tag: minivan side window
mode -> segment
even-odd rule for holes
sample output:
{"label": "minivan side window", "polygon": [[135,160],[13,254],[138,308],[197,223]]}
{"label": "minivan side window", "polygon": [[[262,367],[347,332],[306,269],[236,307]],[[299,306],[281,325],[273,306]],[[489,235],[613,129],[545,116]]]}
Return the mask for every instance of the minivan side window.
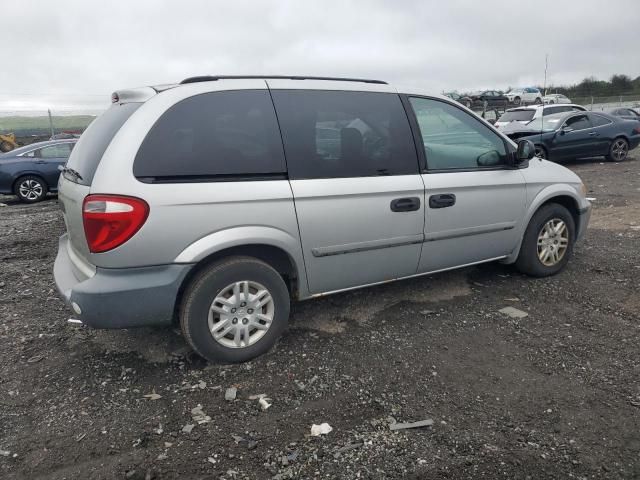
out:
{"label": "minivan side window", "polygon": [[269,92],[265,90],[242,90],[205,93],[187,98],[170,107],[153,126],[142,143],[135,159],[133,169],[135,176],[142,180],[159,179],[184,181],[193,178],[212,178],[230,176],[251,179],[264,179],[287,174],[278,126]]}
{"label": "minivan side window", "polygon": [[432,170],[464,170],[500,166],[505,164],[507,151],[503,139],[480,121],[462,110],[448,103],[439,100],[411,97],[410,102],[415,113],[426,155],[427,169]]}
{"label": "minivan side window", "polygon": [[301,90],[272,90],[272,95],[280,124],[290,179],[337,178],[417,174],[419,170],[416,152],[407,115],[398,94],[370,92]]}

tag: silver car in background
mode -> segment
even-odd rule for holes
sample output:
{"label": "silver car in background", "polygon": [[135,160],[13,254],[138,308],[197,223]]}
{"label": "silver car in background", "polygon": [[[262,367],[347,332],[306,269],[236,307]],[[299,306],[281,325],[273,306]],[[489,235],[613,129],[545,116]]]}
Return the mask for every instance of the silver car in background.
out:
{"label": "silver car in background", "polygon": [[586,231],[591,209],[581,180],[565,167],[533,158],[533,144],[524,140],[517,145],[463,106],[447,98],[416,91],[399,91],[383,81],[302,77],[194,77],[175,85],[124,90],[114,93],[112,107],[92,123],[79,140],[60,179],[59,195],[67,230],[61,238],[53,272],[58,288],[75,313],[72,321],[99,328],[123,328],[179,322],[186,339],[199,354],[212,361],[241,362],[268,351],[286,327],[291,300],[303,300],[345,290],[497,260],[534,276],[554,275],[566,266],[574,244]]}

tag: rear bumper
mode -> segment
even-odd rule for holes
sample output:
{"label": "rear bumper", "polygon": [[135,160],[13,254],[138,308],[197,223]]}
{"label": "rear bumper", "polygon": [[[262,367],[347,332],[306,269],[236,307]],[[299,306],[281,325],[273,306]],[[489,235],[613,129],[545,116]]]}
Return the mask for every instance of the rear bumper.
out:
{"label": "rear bumper", "polygon": [[95,328],[124,328],[171,324],[179,289],[192,264],[178,264],[120,269],[111,269],[97,268],[92,276],[83,278],[75,271],[67,248],[68,238],[66,234],[60,238],[58,253],[54,265],[54,275],[57,288],[66,301],[74,309],[74,316],[85,324]]}

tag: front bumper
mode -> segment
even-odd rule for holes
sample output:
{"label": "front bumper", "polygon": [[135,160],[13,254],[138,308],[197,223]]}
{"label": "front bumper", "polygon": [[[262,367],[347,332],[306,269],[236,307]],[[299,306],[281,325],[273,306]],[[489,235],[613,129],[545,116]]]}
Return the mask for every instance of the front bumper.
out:
{"label": "front bumper", "polygon": [[578,221],[576,225],[576,241],[580,241],[585,237],[589,221],[591,216],[592,208],[591,204],[587,201],[587,205],[582,208],[578,211]]}
{"label": "front bumper", "polygon": [[156,325],[166,325],[172,322],[179,289],[185,277],[193,265],[189,264],[178,264],[120,269],[97,268],[94,275],[82,278],[74,267],[68,251],[68,235],[60,237],[58,253],[54,265],[54,275],[57,288],[67,303],[73,308],[75,318],[94,328],[125,328]]}

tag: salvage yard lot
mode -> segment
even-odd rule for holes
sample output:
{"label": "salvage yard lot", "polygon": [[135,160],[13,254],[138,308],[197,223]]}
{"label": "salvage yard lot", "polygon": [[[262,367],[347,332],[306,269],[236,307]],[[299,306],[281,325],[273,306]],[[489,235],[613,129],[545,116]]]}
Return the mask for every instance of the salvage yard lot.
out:
{"label": "salvage yard lot", "polygon": [[[101,331],[67,326],[68,311],[56,293],[51,272],[63,223],[55,198],[29,207],[0,196],[0,264],[0,478],[328,478],[639,478],[640,466],[640,155],[636,150],[624,164],[601,163],[599,159],[572,162],[568,166],[581,176],[596,199],[590,230],[564,272],[549,279],[529,279],[507,266],[492,264],[342,294],[294,305],[290,328],[271,353],[241,365],[207,365],[190,351],[175,328]],[[433,419],[433,426],[397,431],[389,429],[393,417],[398,423]],[[329,423],[334,430],[326,436],[310,437],[311,424]],[[515,319],[498,311],[510,306],[529,314]],[[265,394],[272,406],[263,411],[254,395]],[[236,400],[224,400],[229,387],[237,387]]]}

